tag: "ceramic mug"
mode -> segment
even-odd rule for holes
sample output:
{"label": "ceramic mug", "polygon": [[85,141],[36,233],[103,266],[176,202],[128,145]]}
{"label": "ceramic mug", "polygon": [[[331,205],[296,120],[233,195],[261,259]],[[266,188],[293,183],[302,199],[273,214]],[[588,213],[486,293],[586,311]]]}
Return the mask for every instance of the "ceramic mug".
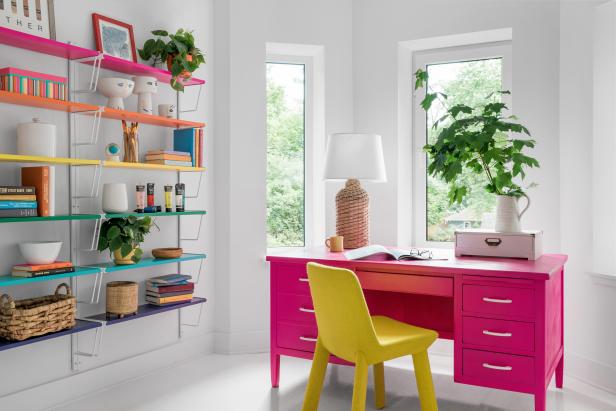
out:
{"label": "ceramic mug", "polygon": [[343,245],[343,241],[344,237],[343,236],[335,235],[336,236],[332,236],[325,240],[325,245],[329,248],[331,252],[342,252],[344,249]]}
{"label": "ceramic mug", "polygon": [[174,118],[175,116],[176,110],[176,106],[172,104],[159,104],[158,107],[158,112],[159,116],[169,118]]}
{"label": "ceramic mug", "polygon": [[125,183],[108,183],[103,185],[102,204],[102,208],[104,212],[111,213],[122,213],[128,210],[127,188]]}

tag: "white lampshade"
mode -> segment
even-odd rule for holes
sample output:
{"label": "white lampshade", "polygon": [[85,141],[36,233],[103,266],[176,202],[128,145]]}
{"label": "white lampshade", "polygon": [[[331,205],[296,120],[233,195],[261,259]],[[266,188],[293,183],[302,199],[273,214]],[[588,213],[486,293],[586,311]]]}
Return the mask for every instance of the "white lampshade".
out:
{"label": "white lampshade", "polygon": [[347,133],[338,133],[336,134],[331,134],[327,146],[324,178],[328,180],[337,180],[356,179],[365,181],[382,182],[387,182],[381,135],[371,134]]}

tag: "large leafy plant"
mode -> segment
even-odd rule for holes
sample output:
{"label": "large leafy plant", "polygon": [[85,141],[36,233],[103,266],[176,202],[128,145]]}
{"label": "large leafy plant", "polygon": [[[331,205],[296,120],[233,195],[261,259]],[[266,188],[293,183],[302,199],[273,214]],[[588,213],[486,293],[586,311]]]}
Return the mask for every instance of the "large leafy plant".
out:
{"label": "large leafy plant", "polygon": [[104,221],[101,227],[98,245],[98,251],[102,252],[107,249],[112,253],[119,249],[123,258],[127,256],[135,249],[132,259],[135,263],[139,262],[144,252],[138,246],[145,240],[145,236],[150,233],[151,228],[155,225],[149,216],[138,218],[134,216],[129,216],[124,218],[112,218]]}
{"label": "large leafy plant", "polygon": [[[508,108],[500,99],[501,94],[511,94],[508,90],[486,96],[484,104],[473,107],[463,104],[457,104],[447,107],[447,94],[426,90],[426,94],[420,105],[425,111],[429,111],[435,101],[440,101],[445,108],[445,113],[433,125],[433,129],[442,128],[434,144],[427,144],[424,148],[430,159],[427,172],[433,176],[443,179],[449,186],[449,203],[461,203],[470,190],[459,177],[466,168],[477,174],[485,174],[489,183],[484,188],[491,194],[519,197],[526,194],[519,181],[525,179],[525,169],[540,166],[537,160],[523,153],[524,148],[535,148],[535,140],[520,138],[511,138],[508,133],[525,134],[530,137],[529,129],[517,122],[515,116],[506,114]],[[428,73],[420,68],[415,74],[415,89],[426,88],[428,83]]]}
{"label": "large leafy plant", "polygon": [[181,80],[191,75],[205,60],[203,53],[195,45],[195,41],[192,32],[179,28],[175,34],[171,34],[164,30],[155,30],[151,32],[157,38],[149,39],[144,43],[143,48],[138,50],[140,57],[144,60],[152,62],[152,66],[168,61],[172,77],[170,84],[176,90],[183,91],[184,87]]}

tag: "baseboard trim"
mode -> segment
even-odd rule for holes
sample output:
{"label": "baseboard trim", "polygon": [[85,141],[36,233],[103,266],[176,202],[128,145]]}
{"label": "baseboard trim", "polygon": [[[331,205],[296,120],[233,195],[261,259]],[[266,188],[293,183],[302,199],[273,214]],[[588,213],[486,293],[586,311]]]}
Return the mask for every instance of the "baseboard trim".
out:
{"label": "baseboard trim", "polygon": [[216,332],[214,336],[214,352],[221,354],[243,354],[262,353],[269,352],[270,342],[270,329],[264,329],[262,330],[257,330],[237,332]]}
{"label": "baseboard trim", "polygon": [[23,390],[0,398],[0,409],[8,409],[12,411],[43,410],[50,410],[63,406],[76,400],[144,376],[174,364],[181,363],[195,356],[213,352],[214,338],[212,333],[188,338],[176,344],[152,351],[130,358],[68,376],[39,386]]}
{"label": "baseboard trim", "polygon": [[565,375],[573,378],[590,386],[615,396],[616,394],[616,367],[596,361],[575,353],[566,351],[565,354]]}

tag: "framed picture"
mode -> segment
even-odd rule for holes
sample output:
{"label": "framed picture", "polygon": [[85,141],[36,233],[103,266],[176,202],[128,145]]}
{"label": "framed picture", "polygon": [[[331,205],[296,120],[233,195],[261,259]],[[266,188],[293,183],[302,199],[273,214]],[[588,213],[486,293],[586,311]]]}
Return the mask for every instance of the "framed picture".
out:
{"label": "framed picture", "polygon": [[97,49],[107,55],[135,62],[137,62],[137,57],[132,25],[97,14],[93,12],[92,16]]}
{"label": "framed picture", "polygon": [[25,33],[49,39],[55,39],[54,5],[53,0],[0,0],[0,26],[8,28]]}

